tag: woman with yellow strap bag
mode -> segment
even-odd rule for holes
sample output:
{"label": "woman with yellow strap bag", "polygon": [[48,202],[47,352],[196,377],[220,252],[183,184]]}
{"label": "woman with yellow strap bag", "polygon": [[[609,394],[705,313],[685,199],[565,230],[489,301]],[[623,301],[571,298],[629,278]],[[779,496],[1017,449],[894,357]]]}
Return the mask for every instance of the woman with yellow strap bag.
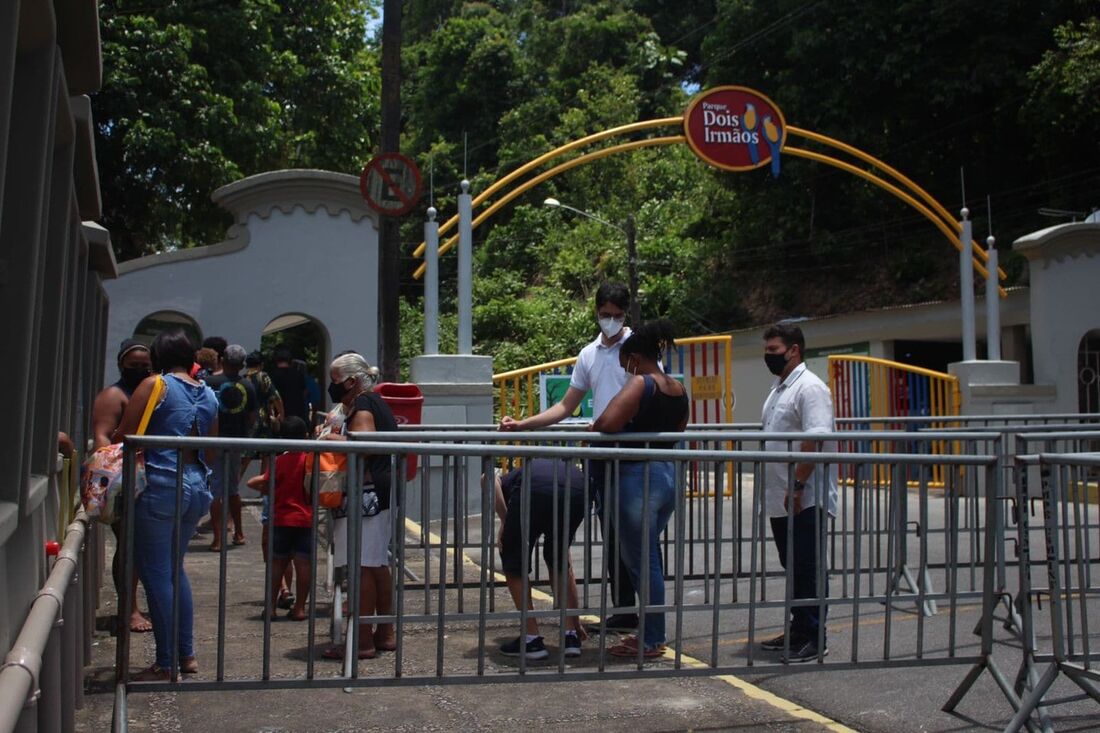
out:
{"label": "woman with yellow strap bag", "polygon": [[[180,673],[196,673],[198,669],[193,643],[193,606],[190,586],[183,564],[184,555],[199,519],[208,512],[212,498],[209,490],[207,466],[211,458],[196,450],[158,449],[144,450],[146,487],[134,504],[134,557],[149,605],[156,645],[156,662],[149,668],[133,676],[134,680],[167,680],[173,666],[178,664]],[[151,349],[154,369],[164,375],[145,379],[134,392],[113,439],[117,440],[134,433],[150,404],[154,405],[148,423],[146,434],[168,436],[217,436],[217,398],[211,388],[189,376],[196,347],[181,329],[157,335]],[[177,638],[172,639],[173,598],[179,606]],[[159,379],[163,384],[163,395],[158,401],[153,395]],[[180,507],[179,534],[175,533],[177,501]],[[175,563],[179,565],[179,586],[175,585]],[[182,496],[177,496],[177,481],[182,477]]]}

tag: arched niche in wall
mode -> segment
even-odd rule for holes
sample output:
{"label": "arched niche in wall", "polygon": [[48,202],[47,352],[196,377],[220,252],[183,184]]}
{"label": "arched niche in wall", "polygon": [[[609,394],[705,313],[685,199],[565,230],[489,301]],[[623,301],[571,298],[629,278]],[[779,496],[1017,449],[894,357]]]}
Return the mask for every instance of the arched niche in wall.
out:
{"label": "arched niche in wall", "polygon": [[178,311],[162,310],[153,313],[144,317],[135,328],[133,338],[147,345],[151,345],[153,340],[159,333],[182,328],[197,346],[202,343],[202,332],[197,322],[189,316]]}

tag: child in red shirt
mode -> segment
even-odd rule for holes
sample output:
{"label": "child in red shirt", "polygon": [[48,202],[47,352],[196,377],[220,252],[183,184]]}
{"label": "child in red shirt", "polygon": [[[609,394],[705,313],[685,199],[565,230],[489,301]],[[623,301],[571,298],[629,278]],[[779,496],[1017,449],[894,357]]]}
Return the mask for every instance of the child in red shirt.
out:
{"label": "child in red shirt", "polygon": [[[310,556],[314,541],[312,531],[312,501],[305,487],[305,452],[289,451],[275,457],[275,483],[272,515],[273,551],[271,566],[273,599],[272,609],[276,608],[277,596],[281,580],[289,562],[293,562],[296,591],[294,604],[287,617],[298,622],[307,619],[305,604],[312,584]],[[283,438],[295,440],[306,440],[308,434],[305,422],[297,416],[288,416],[283,423]],[[267,492],[269,483],[268,470],[269,460],[265,459],[264,472],[248,480],[247,485],[263,494]]]}

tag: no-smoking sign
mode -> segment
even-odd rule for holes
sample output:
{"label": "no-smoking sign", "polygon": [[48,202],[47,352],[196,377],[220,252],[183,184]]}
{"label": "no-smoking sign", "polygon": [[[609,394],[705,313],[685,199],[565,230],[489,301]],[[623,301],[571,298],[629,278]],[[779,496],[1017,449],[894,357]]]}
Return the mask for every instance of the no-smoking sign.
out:
{"label": "no-smoking sign", "polygon": [[407,157],[398,153],[384,153],[373,158],[364,168],[360,177],[361,192],[368,205],[380,214],[390,216],[400,216],[409,212],[417,203],[421,195],[422,181],[420,173],[415,163]]}

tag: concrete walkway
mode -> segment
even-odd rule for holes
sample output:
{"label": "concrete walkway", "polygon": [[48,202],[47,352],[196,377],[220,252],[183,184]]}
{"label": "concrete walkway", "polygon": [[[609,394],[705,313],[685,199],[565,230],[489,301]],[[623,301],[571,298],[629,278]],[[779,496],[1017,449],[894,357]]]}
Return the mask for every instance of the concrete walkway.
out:
{"label": "concrete walkway", "polygon": [[[424,686],[258,691],[188,691],[186,682],[180,691],[155,693],[134,691],[128,695],[129,729],[143,731],[396,731],[473,731],[520,730],[628,732],[692,730],[744,730],[787,731],[846,730],[843,726],[740,680],[703,677],[660,680],[631,678],[609,681],[500,683]],[[263,580],[258,507],[246,507],[247,545],[229,548],[228,563],[226,679],[260,678],[264,626],[261,617]],[[210,535],[199,535],[190,545],[186,567],[194,590],[196,647],[202,670],[195,680],[214,680],[217,637],[218,554],[206,552]],[[109,578],[101,592],[101,630],[96,634],[84,708],[78,712],[77,729],[84,731],[109,731],[113,712],[115,640],[107,629],[117,604]],[[304,676],[308,651],[307,624],[280,620],[272,624],[271,679],[280,680]],[[444,672],[468,674],[477,657],[477,621],[449,624],[444,635]],[[404,674],[431,674],[436,668],[437,632],[434,624],[408,625],[402,664]],[[499,655],[496,647],[516,634],[516,622],[490,622],[487,635],[486,673],[518,672],[517,660]],[[132,636],[132,667],[139,670],[152,662],[154,647],[151,633]],[[360,662],[361,676],[393,678],[394,654],[382,654],[378,659]],[[323,591],[319,597],[316,654],[327,644],[330,601]],[[528,663],[528,670],[556,669],[556,621],[543,624],[552,655],[549,661]],[[590,639],[581,658],[569,661],[571,665],[596,667],[596,639]],[[337,676],[339,664],[317,659],[316,674],[320,678]],[[409,591],[405,607],[421,613],[424,599]],[[498,609],[510,608],[502,589],[495,590]]]}

